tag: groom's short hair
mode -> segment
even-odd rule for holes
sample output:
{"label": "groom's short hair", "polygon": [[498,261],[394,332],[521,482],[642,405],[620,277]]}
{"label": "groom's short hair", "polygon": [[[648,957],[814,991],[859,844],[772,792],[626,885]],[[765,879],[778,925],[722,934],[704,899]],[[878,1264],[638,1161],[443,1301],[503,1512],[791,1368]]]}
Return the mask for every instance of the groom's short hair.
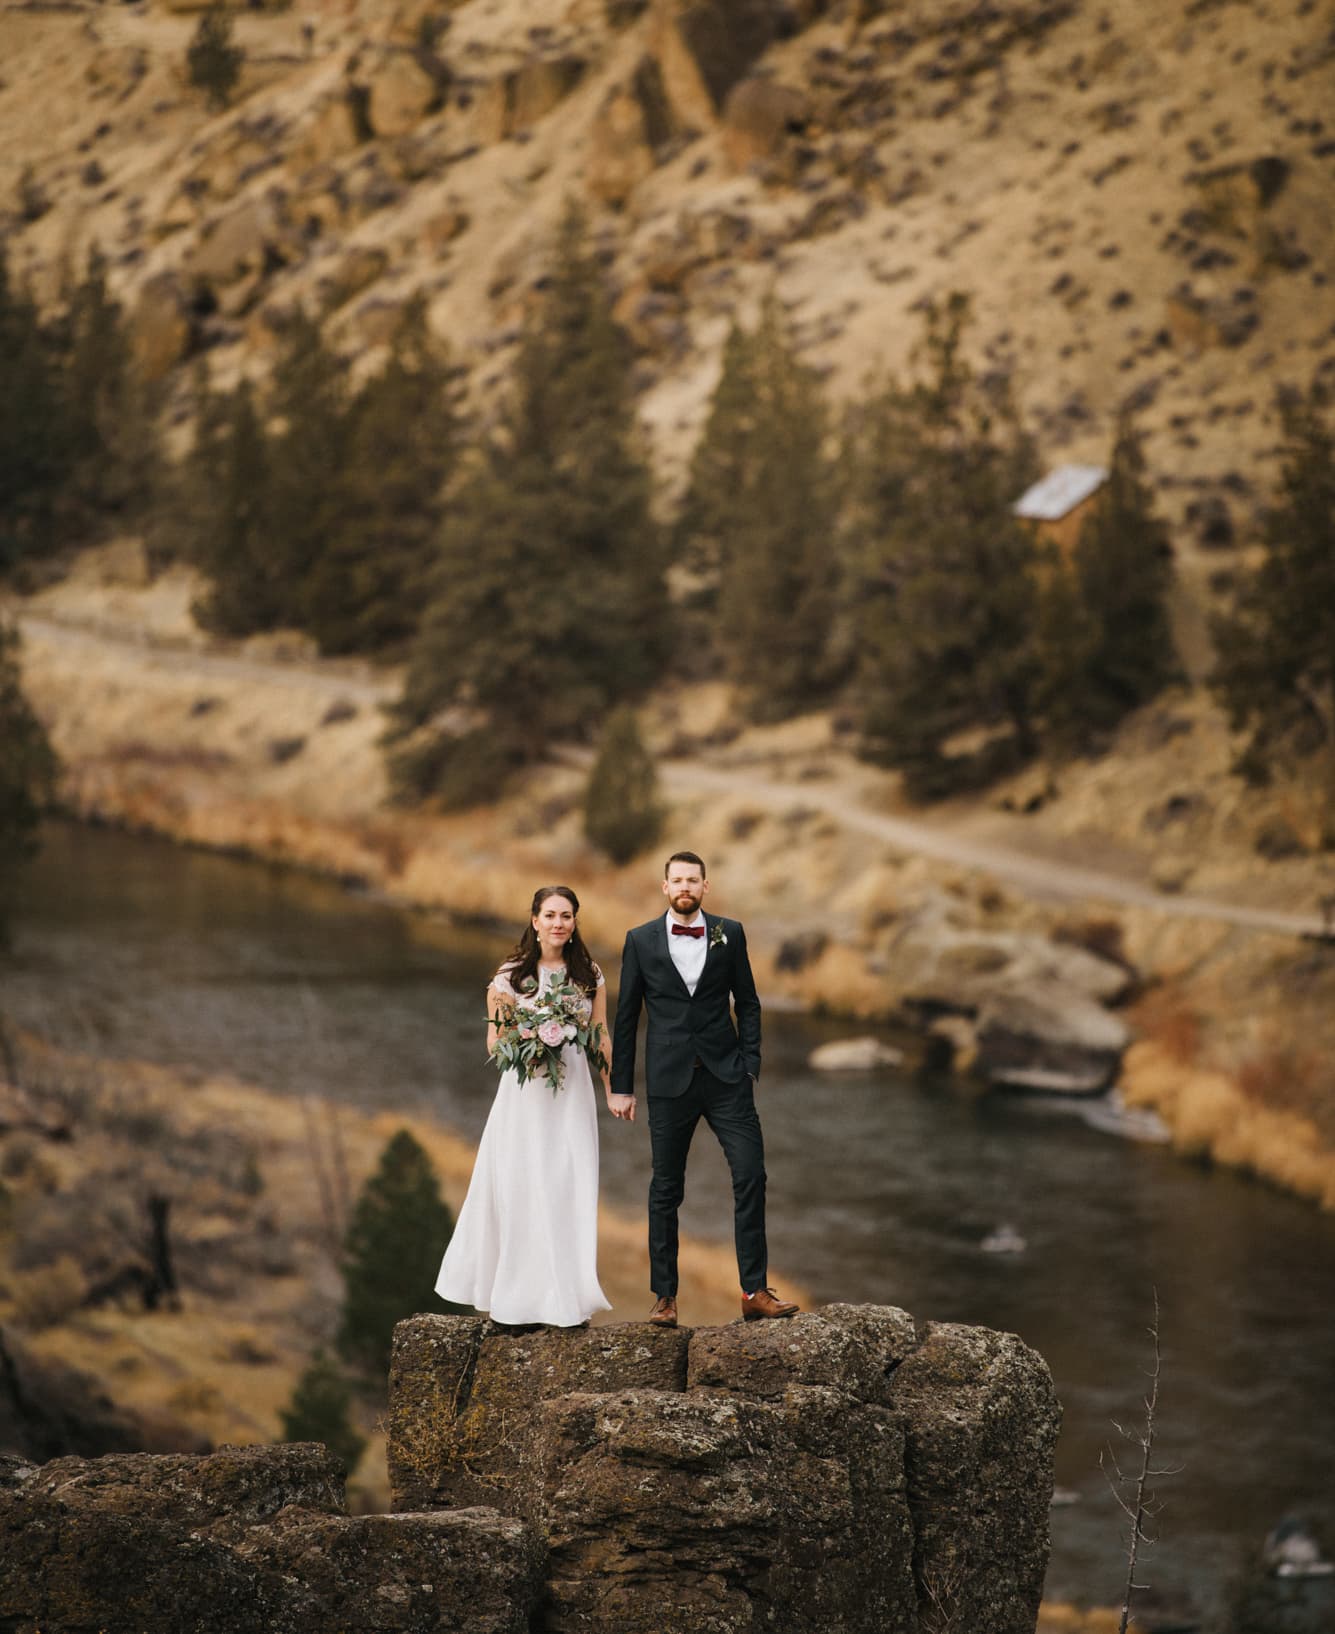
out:
{"label": "groom's short hair", "polygon": [[702,877],[707,877],[707,871],[704,859],[694,852],[685,850],[675,852],[666,860],[663,877],[667,878],[673,863],[679,861],[689,863],[698,867]]}

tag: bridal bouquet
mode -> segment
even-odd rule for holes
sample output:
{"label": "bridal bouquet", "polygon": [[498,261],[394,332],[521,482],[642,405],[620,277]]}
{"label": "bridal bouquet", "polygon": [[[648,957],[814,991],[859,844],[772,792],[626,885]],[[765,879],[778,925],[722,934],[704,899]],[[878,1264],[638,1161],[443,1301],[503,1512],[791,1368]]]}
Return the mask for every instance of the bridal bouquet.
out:
{"label": "bridal bouquet", "polygon": [[543,991],[534,977],[526,978],[521,995],[490,1018],[496,1026],[496,1040],[489,1057],[501,1073],[513,1068],[521,1084],[532,1078],[546,1076],[555,1093],[565,1086],[564,1048],[569,1044],[583,1051],[596,1078],[603,1061],[604,1027],[592,1022],[587,997],[562,973]]}

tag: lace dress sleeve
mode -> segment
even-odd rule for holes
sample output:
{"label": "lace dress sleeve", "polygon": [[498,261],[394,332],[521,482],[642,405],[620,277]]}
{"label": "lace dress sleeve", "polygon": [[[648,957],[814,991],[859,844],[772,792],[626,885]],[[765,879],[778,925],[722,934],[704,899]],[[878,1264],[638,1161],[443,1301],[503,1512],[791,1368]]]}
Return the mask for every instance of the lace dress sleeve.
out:
{"label": "lace dress sleeve", "polygon": [[510,997],[516,997],[515,991],[512,984],[506,967],[502,967],[495,974],[488,985],[498,993]]}
{"label": "lace dress sleeve", "polygon": [[596,979],[596,987],[600,988],[605,986],[605,978],[600,967],[595,963],[593,967]]}

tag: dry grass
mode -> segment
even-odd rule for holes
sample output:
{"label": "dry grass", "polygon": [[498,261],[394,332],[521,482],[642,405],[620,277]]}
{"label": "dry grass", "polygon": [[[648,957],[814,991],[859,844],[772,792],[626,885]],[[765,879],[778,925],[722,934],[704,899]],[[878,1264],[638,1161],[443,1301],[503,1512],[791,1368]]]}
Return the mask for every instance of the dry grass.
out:
{"label": "dry grass", "polygon": [[1245,1170],[1329,1209],[1335,1208],[1335,1153],[1310,1117],[1262,1103],[1247,1094],[1233,1075],[1186,1063],[1156,1040],[1147,1039],[1134,1043],[1124,1059],[1121,1087],[1129,1105],[1153,1107],[1171,1127],[1175,1147],[1181,1152]]}
{"label": "dry grass", "polygon": [[1135,1013],[1136,1022],[1143,1037],[1156,1046],[1173,1062],[1182,1066],[1191,1066],[1199,1059],[1202,1047],[1202,1018],[1176,992],[1166,990],[1151,995],[1138,1006]]}

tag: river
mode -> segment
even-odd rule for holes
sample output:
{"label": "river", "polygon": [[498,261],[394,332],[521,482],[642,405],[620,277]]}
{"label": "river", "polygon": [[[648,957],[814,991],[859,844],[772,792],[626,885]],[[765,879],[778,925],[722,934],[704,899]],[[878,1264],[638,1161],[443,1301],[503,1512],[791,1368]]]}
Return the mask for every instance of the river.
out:
{"label": "river", "polygon": [[[830,1020],[773,1011],[767,1016],[761,1102],[767,1144],[772,1262],[821,1299],[897,1303],[918,1316],[1014,1330],[1050,1362],[1064,1408],[1048,1595],[1107,1603],[1118,1599],[1125,1570],[1121,1520],[1098,1462],[1109,1444],[1131,1463],[1112,1423],[1136,1424],[1146,1382],[1153,1289],[1162,1307],[1163,1379],[1157,1435],[1160,1460],[1181,1470],[1159,1484],[1165,1504],[1145,1573],[1157,1589],[1190,1597],[1216,1628],[1227,1587],[1280,1515],[1300,1511],[1331,1525],[1335,1420],[1335,1218],[1234,1174],[1185,1163],[1165,1148],[1118,1139],[1019,1099],[970,1097],[949,1086],[883,1074],[822,1078],[805,1065],[811,1048],[850,1029]],[[311,1090],[356,1106],[427,1114],[476,1140],[487,1112],[492,1076],[482,1054],[483,990],[507,938],[394,907],[299,873],[102,830],[55,824],[22,887],[11,953],[0,960],[0,1003],[9,1016],[70,1046],[236,1076],[281,1091]],[[693,1155],[683,1225],[700,1236],[730,1236],[730,1191],[723,1161],[704,1130]],[[603,1185],[608,1200],[641,1211],[648,1177],[648,1130],[603,1122]],[[1028,1245],[1012,1255],[983,1252],[982,1239],[1005,1223]],[[726,912],[726,879],[717,880],[711,903]],[[660,899],[646,877],[645,917]]]}

